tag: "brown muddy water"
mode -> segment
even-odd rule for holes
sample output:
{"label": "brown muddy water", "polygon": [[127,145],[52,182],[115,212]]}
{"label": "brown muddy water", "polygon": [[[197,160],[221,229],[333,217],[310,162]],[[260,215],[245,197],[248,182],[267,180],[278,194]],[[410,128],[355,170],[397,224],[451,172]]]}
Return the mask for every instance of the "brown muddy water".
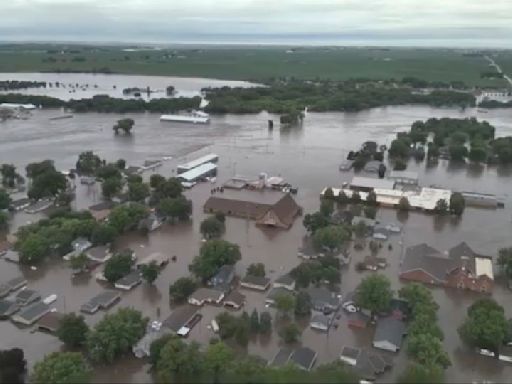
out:
{"label": "brown muddy water", "polygon": [[[77,114],[71,119],[49,121],[60,111],[35,111],[28,120],[12,120],[0,124],[0,163],[10,162],[22,168],[29,162],[49,158],[54,159],[59,169],[72,168],[80,151],[92,150],[109,160],[125,158],[129,164],[139,165],[145,160],[173,156],[157,172],[171,177],[177,164],[211,152],[220,154],[218,184],[234,175],[256,176],[261,172],[282,176],[299,189],[297,200],[307,213],[318,209],[320,192],[325,185],[336,186],[352,178],[352,172],[340,173],[337,167],[349,151],[370,138],[388,146],[397,131],[406,130],[414,120],[432,117],[457,117],[476,116],[496,125],[498,135],[512,135],[512,117],[509,110],[497,110],[477,116],[477,111],[404,106],[376,109],[353,114],[333,113],[309,114],[300,128],[267,130],[267,118],[278,118],[267,114],[235,116],[214,116],[209,126],[160,123],[158,115],[134,114],[135,126],[132,137],[115,137],[111,128],[120,115]],[[394,289],[399,289],[398,275],[400,258],[404,247],[425,241],[443,251],[463,240],[477,251],[496,257],[497,248],[512,245],[512,170],[503,168],[453,167],[443,161],[433,168],[411,161],[408,169],[419,171],[421,185],[439,185],[458,190],[495,193],[504,198],[506,208],[497,210],[467,208],[461,220],[439,220],[432,216],[413,212],[403,221],[405,229],[401,235],[391,238],[392,252],[385,247],[379,252],[391,264],[383,272],[391,279]],[[179,258],[165,268],[153,287],[142,285],[123,295],[122,301],[112,309],[131,305],[152,319],[164,319],[171,311],[168,298],[168,285],[188,273],[188,265],[200,248],[199,224],[203,217],[202,206],[210,194],[211,184],[200,184],[185,193],[194,203],[193,221],[187,224],[168,225],[147,236],[129,234],[119,239],[116,246],[133,248],[139,258],[159,250]],[[462,292],[433,289],[439,308],[439,323],[445,334],[444,347],[451,355],[452,365],[447,371],[448,382],[469,382],[475,380],[510,381],[512,366],[473,353],[462,345],[456,331],[464,318],[466,309],[478,296]],[[225,239],[240,244],[243,259],[235,266],[241,276],[250,263],[263,262],[273,279],[301,262],[296,253],[305,233],[299,217],[289,231],[263,230],[243,219],[228,218]],[[71,279],[71,274],[65,263],[57,262],[32,272],[0,260],[0,282],[21,273],[29,280],[28,287],[40,290],[43,295],[56,294],[60,297],[54,305],[62,312],[78,311],[81,304],[102,290],[102,286],[93,278]],[[317,351],[320,364],[336,360],[344,345],[371,348],[373,330],[353,331],[346,326],[346,317],[342,314],[338,327],[325,334],[310,330],[305,323],[301,342]],[[0,322],[0,348],[23,347],[31,365],[48,353],[62,348],[61,343],[50,335],[18,328],[8,321]],[[144,362],[127,356],[111,366],[96,368],[96,382],[146,382],[151,380]],[[352,251],[352,262],[342,273],[341,293],[352,291],[366,274],[355,271],[355,264],[369,253]],[[206,326],[223,308],[206,306],[200,310],[204,317],[188,338],[205,344],[214,335]],[[247,352],[271,359],[281,344],[275,332],[270,338],[252,340]],[[99,189],[78,186],[76,208],[84,208],[100,199]],[[510,305],[512,292],[498,283],[493,295],[506,309],[508,316],[512,316]],[[247,297],[246,311],[264,310],[264,294],[244,291]],[[384,382],[393,380],[407,362],[406,352],[396,354],[394,369],[379,379]],[[395,210],[380,208],[377,217],[384,222],[398,222]],[[19,214],[13,220],[13,228],[38,219],[36,215]],[[96,323],[103,315],[102,311],[86,319],[91,324]]]}

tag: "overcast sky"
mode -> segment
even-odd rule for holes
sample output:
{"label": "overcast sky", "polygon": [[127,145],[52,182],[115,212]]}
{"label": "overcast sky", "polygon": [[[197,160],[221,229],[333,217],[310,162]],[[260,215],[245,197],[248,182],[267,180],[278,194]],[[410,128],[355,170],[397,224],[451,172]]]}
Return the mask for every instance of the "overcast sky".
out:
{"label": "overcast sky", "polygon": [[512,0],[0,0],[0,41],[81,41],[177,43],[248,43],[281,44],[399,45],[482,47],[512,47]]}

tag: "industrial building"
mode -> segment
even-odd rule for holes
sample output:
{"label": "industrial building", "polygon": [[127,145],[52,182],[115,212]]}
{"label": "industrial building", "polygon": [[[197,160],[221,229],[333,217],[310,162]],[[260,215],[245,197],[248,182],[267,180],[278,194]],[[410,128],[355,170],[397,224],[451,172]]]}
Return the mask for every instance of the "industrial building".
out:
{"label": "industrial building", "polygon": [[212,177],[216,176],[217,172],[217,165],[210,163],[205,163],[185,172],[178,175],[178,179],[183,182],[192,183],[203,180],[207,177]]}
{"label": "industrial building", "polygon": [[208,163],[214,163],[218,162],[219,158],[219,156],[215,154],[212,153],[191,161],[187,163],[183,164],[177,166],[177,173],[180,174],[191,170],[201,165]]}

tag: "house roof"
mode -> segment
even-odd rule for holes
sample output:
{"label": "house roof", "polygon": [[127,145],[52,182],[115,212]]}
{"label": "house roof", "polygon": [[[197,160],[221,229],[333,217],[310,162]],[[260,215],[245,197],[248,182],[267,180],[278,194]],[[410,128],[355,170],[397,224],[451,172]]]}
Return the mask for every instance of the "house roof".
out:
{"label": "house roof", "polygon": [[390,343],[398,348],[401,346],[403,337],[406,331],[406,326],[404,322],[400,320],[396,319],[392,317],[387,317],[378,319],[377,326],[375,331],[373,343],[385,341]]}
{"label": "house roof", "polygon": [[323,306],[337,307],[340,305],[340,301],[336,293],[331,291],[324,287],[316,287],[312,286],[304,290],[309,294],[313,306],[320,306],[325,307]]}
{"label": "house roof", "polygon": [[11,249],[8,249],[3,256],[4,260],[16,263],[19,263],[20,261],[20,256],[19,252],[15,251]]}
{"label": "house roof", "polygon": [[222,194],[211,196],[204,205],[204,210],[207,212],[211,211],[214,212],[218,211],[223,212],[228,215],[232,215],[240,217],[245,217],[256,220],[260,220],[270,211],[286,226],[290,226],[300,209],[291,195],[276,191],[264,190],[253,191],[245,190],[236,190],[226,189]]}
{"label": "house roof", "polygon": [[271,365],[278,366],[283,366],[287,364],[293,351],[291,348],[284,347],[279,349],[279,350],[274,357],[271,362]]}
{"label": "house roof", "polygon": [[214,275],[212,279],[216,279],[225,281],[229,279],[232,275],[233,274],[235,269],[233,265],[223,265],[218,269],[216,274]]}
{"label": "house roof", "polygon": [[105,201],[91,206],[90,205],[88,209],[91,211],[98,211],[109,210],[113,208],[115,204],[113,202],[109,201]]}
{"label": "house roof", "polygon": [[294,283],[295,281],[295,279],[290,275],[288,273],[277,278],[274,282],[275,283],[286,285],[290,285]]}
{"label": "house roof", "polygon": [[13,290],[25,285],[26,285],[27,281],[23,276],[18,276],[20,277],[16,277],[8,281],[6,284],[9,288],[11,290]]}
{"label": "house roof", "polygon": [[189,300],[192,299],[199,301],[218,301],[222,298],[223,292],[220,291],[216,289],[206,288],[200,288],[190,295]]}
{"label": "house roof", "polygon": [[360,349],[352,347],[346,346],[345,345],[342,349],[340,356],[341,354],[341,356],[356,360],[357,360],[358,357],[361,351]]}
{"label": "house roof", "polygon": [[86,255],[90,257],[98,260],[102,260],[106,258],[110,253],[110,249],[109,247],[105,245],[100,245],[102,246],[97,246],[89,249],[86,251]]}
{"label": "house roof", "polygon": [[149,264],[154,261],[158,264],[163,264],[168,262],[170,257],[159,252],[154,252],[156,253],[152,253],[148,256],[142,259],[137,262],[137,266],[146,265],[144,264]]}
{"label": "house roof", "polygon": [[15,297],[16,301],[20,302],[26,302],[34,300],[37,298],[40,298],[40,294],[36,291],[31,289],[25,289],[18,292]]}
{"label": "house roof", "polygon": [[241,283],[249,284],[262,287],[266,287],[270,283],[270,279],[264,276],[260,276],[246,275],[241,281]]}
{"label": "house roof", "polygon": [[37,323],[38,327],[42,329],[46,330],[50,332],[55,332],[57,331],[59,327],[60,321],[62,319],[63,315],[57,312],[49,312],[42,317],[41,317]]}
{"label": "house roof", "polygon": [[28,306],[24,308],[17,314],[15,316],[26,321],[30,323],[31,322],[40,317],[46,313],[49,312],[50,308],[49,306],[41,301],[39,301]]}
{"label": "house roof", "polygon": [[0,300],[0,316],[10,316],[12,313],[16,312],[19,308],[18,304],[13,300],[9,300],[3,299],[5,300]]}
{"label": "house roof", "polygon": [[111,290],[107,290],[95,296],[82,306],[81,309],[88,311],[94,308],[99,306],[104,308],[110,305],[111,303],[120,298],[120,294],[117,292]]}
{"label": "house roof", "polygon": [[235,290],[233,290],[225,297],[224,301],[233,303],[239,306],[243,305],[245,301],[245,295],[244,295],[239,292]]}
{"label": "house roof", "polygon": [[292,295],[292,293],[287,289],[282,287],[278,287],[276,288],[272,288],[269,292],[267,296],[267,299],[274,300],[279,296],[282,295]]}
{"label": "house roof", "polygon": [[162,326],[163,326],[175,332],[176,332],[190,320],[198,311],[198,307],[190,304],[185,305],[180,307],[176,309],[163,321]]}
{"label": "house roof", "polygon": [[311,317],[310,322],[310,324],[314,323],[318,323],[323,325],[328,328],[330,326],[333,316],[329,316],[322,314],[324,313],[317,312]]}
{"label": "house roof", "polygon": [[300,347],[293,351],[290,357],[290,361],[291,361],[303,368],[307,370],[311,369],[316,359],[317,353],[311,349],[307,347]]}
{"label": "house roof", "polygon": [[417,172],[411,171],[400,171],[392,170],[388,176],[389,179],[404,179],[415,180],[417,181],[419,177]]}
{"label": "house roof", "polygon": [[127,275],[123,277],[115,282],[115,285],[130,286],[132,286],[138,284],[141,280],[141,275],[139,271],[132,271]]}

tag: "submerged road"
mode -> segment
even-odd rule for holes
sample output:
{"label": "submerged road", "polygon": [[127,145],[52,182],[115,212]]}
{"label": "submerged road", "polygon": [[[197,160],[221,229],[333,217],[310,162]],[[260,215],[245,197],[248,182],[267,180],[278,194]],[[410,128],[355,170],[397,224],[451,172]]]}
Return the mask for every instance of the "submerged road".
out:
{"label": "submerged road", "polygon": [[[489,62],[492,66],[494,66],[497,72],[501,74],[503,74],[503,72],[501,68],[493,59],[486,55],[485,57]],[[512,88],[512,79],[506,74],[504,74],[504,78],[509,84]]]}

